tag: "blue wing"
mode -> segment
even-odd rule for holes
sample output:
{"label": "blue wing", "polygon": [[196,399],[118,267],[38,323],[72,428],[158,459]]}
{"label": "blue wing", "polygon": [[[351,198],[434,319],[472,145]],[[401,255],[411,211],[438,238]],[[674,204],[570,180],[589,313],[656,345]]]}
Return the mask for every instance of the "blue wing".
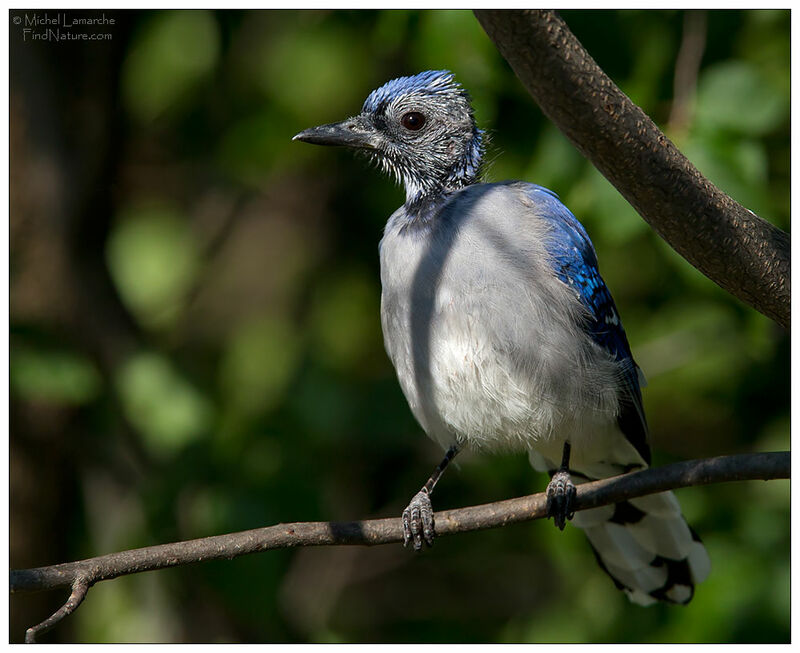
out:
{"label": "blue wing", "polygon": [[647,443],[647,426],[642,403],[638,368],[632,357],[628,341],[613,299],[599,272],[595,250],[585,230],[581,224],[552,191],[534,184],[528,184],[528,195],[545,209],[539,214],[549,222],[553,230],[553,237],[547,245],[557,277],[572,288],[587,311],[587,320],[583,327],[596,344],[605,349],[622,364],[623,376],[620,390],[621,410],[618,419],[621,430],[649,465],[650,453]]}

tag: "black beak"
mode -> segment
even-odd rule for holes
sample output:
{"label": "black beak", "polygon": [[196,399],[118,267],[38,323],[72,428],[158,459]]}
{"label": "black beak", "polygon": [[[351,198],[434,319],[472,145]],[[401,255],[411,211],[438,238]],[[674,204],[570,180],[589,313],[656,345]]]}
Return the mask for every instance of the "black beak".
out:
{"label": "black beak", "polygon": [[300,141],[313,144],[333,146],[344,146],[356,148],[376,149],[378,141],[378,135],[371,122],[362,116],[357,116],[343,121],[310,128],[303,131],[294,136],[292,140]]}

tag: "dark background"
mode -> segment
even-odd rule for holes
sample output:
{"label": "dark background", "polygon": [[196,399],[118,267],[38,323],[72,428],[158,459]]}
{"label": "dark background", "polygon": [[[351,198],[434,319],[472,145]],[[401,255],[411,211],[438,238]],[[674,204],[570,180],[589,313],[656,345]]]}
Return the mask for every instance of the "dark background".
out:
{"label": "dark background", "polygon": [[[522,178],[553,188],[587,227],[649,385],[644,394],[656,464],[729,453],[789,448],[789,336],[774,323],[726,294],[675,254],[546,120],[468,11],[186,11],[105,12],[115,25],[62,28],[62,33],[111,34],[110,40],[43,42],[22,31],[33,10],[11,13],[10,417],[11,567],[46,565],[141,546],[293,521],[397,516],[441,457],[413,420],[381,345],[377,245],[385,219],[403,201],[403,192],[349,153],[290,142],[300,129],[356,114],[369,91],[391,78],[432,68],[452,70],[474,97],[477,120],[491,135],[487,180]],[[579,530],[538,522],[442,539],[422,556],[395,545],[281,551],[122,578],[95,586],[79,610],[41,640],[53,642],[785,642],[789,641],[789,482],[721,484],[678,492],[685,513],[708,547],[714,568],[689,607],[632,606],[597,566]],[[600,65],[710,179],[757,214],[788,230],[790,190],[789,11],[563,11],[565,20]],[[523,455],[465,456],[437,487],[438,509],[492,501],[543,490],[547,478],[532,471]],[[63,591],[11,597],[11,641],[63,603]],[[101,16],[103,12],[68,12],[65,20]]]}

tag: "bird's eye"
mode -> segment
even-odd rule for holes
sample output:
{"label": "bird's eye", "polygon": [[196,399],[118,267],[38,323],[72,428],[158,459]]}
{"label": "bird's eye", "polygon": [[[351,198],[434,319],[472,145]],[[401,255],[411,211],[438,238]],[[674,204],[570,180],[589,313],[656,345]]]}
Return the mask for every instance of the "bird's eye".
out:
{"label": "bird's eye", "polygon": [[419,112],[412,111],[405,114],[401,117],[401,121],[402,126],[411,131],[416,131],[422,128],[426,120],[424,115]]}

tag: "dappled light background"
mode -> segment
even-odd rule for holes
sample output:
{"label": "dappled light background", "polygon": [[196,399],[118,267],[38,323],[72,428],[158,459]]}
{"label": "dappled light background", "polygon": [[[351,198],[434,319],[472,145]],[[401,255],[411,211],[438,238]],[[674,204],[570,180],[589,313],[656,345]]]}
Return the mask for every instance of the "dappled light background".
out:
{"label": "dappled light background", "polygon": [[[356,114],[368,92],[392,77],[446,67],[471,91],[479,125],[491,134],[487,180],[519,178],[551,187],[586,225],[649,386],[644,392],[655,464],[714,455],[789,449],[789,337],[777,325],[722,291],[671,250],[541,113],[468,11],[115,11],[110,41],[34,42],[11,29],[11,441],[11,567],[51,564],[136,547],[294,521],[398,516],[441,457],[411,417],[381,343],[377,246],[385,220],[403,200],[402,191],[349,152],[291,142],[299,130]],[[789,642],[789,482],[773,480],[679,490],[686,517],[706,542],[714,567],[688,607],[632,606],[598,567],[580,531],[539,522],[440,539],[432,550],[416,556],[397,545],[286,550],[121,578],[94,586],[80,609],[41,640],[55,642]],[[562,16],[598,63],[708,177],[745,206],[784,229],[789,229],[789,11],[563,11]],[[532,471],[524,454],[464,455],[437,487],[435,506],[441,510],[543,491],[547,478]],[[53,592],[11,597],[11,640],[55,610],[67,595]]]}

